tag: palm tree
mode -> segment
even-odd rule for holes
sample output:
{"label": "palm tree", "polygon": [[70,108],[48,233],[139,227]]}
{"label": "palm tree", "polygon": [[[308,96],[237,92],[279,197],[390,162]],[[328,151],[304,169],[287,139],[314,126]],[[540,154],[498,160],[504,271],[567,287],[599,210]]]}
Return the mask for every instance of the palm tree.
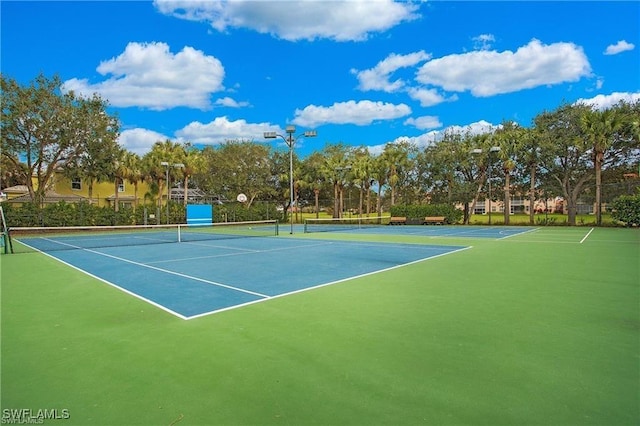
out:
{"label": "palm tree", "polygon": [[503,122],[501,129],[497,131],[494,139],[500,148],[498,155],[502,162],[502,168],[505,176],[504,197],[504,224],[508,225],[510,221],[510,201],[511,174],[517,165],[519,152],[521,152],[522,130],[515,122]]}
{"label": "palm tree", "polygon": [[120,149],[115,159],[114,166],[112,171],[112,175],[114,183],[114,211],[117,212],[119,211],[119,187],[120,183],[126,178],[128,172],[124,160],[126,157],[126,149]]}
{"label": "palm tree", "polygon": [[536,194],[536,173],[537,173],[540,151],[538,136],[537,132],[532,129],[523,129],[521,150],[522,154],[522,159],[529,170],[529,178],[530,182],[529,193],[529,222],[532,226],[534,221]]}
{"label": "palm tree", "polygon": [[411,167],[410,153],[412,149],[410,142],[406,141],[402,141],[397,143],[387,143],[381,156],[381,161],[385,163],[384,167],[386,168],[388,174],[387,177],[387,181],[390,187],[391,206],[395,205],[395,201],[398,183],[401,181],[402,175],[406,173]]}
{"label": "palm tree", "polygon": [[340,207],[341,209],[340,198],[343,184],[342,175],[342,171],[346,169],[349,166],[347,158],[348,150],[346,146],[340,143],[338,144],[327,145],[324,150],[325,158],[321,168],[321,173],[324,178],[333,185],[334,191],[334,201],[333,218],[340,218]]}
{"label": "palm tree", "polygon": [[189,178],[198,172],[202,167],[202,156],[200,151],[192,147],[190,143],[184,144],[184,155],[181,161],[184,165],[183,170],[183,187],[184,193],[183,204],[185,207],[188,203]]}
{"label": "palm tree", "polygon": [[319,195],[321,191],[324,180],[324,177],[321,172],[322,166],[324,159],[323,154],[316,152],[309,156],[300,164],[301,176],[298,182],[303,187],[312,189],[314,194],[314,208],[317,219],[319,216]]}
{"label": "palm tree", "polygon": [[[169,175],[169,181],[176,177],[177,169],[172,165],[179,164],[184,154],[184,148],[179,143],[175,143],[167,139],[164,141],[159,141],[154,144],[151,150],[143,157],[143,168],[146,178],[150,181],[152,192],[148,195],[153,199],[157,194],[156,204],[157,208],[160,208],[162,198],[168,191],[167,175]],[[169,199],[167,194],[166,204],[168,207]],[[163,166],[162,162],[168,164]]]}
{"label": "palm tree", "polygon": [[359,187],[359,206],[358,211],[360,216],[362,216],[364,199],[366,196],[366,215],[370,215],[370,190],[372,178],[373,159],[367,148],[363,147],[355,150],[353,154],[352,174],[354,179],[354,184]]}
{"label": "palm tree", "polygon": [[373,163],[371,172],[371,176],[373,181],[377,182],[378,189],[377,198],[376,208],[377,216],[382,216],[382,191],[384,187],[387,183],[388,173],[388,164],[385,158],[380,155],[373,158]]}
{"label": "palm tree", "polygon": [[602,110],[586,109],[584,113],[581,115],[580,124],[590,139],[592,145],[594,166],[595,170],[595,203],[596,225],[601,226],[601,209],[602,205],[601,196],[602,169],[605,158],[606,151],[613,145],[615,136],[622,124],[616,109],[606,109]]}
{"label": "palm tree", "polygon": [[140,157],[136,154],[128,151],[125,151],[124,157],[122,161],[125,169],[125,177],[130,183],[134,185],[134,207],[133,205],[134,212],[136,211],[138,202],[138,183],[144,180],[144,176],[141,167],[141,161]]}

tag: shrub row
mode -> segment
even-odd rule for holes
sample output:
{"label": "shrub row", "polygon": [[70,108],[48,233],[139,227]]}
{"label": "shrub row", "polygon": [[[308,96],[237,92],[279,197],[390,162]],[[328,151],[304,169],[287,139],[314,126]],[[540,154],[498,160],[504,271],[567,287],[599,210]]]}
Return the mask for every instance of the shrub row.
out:
{"label": "shrub row", "polygon": [[398,205],[392,206],[390,212],[391,216],[407,217],[408,221],[422,221],[425,217],[432,216],[442,216],[446,218],[446,223],[452,224],[460,221],[463,217],[463,212],[452,205],[446,204],[428,204],[426,205]]}
{"label": "shrub row", "polygon": [[[73,226],[102,226],[167,223],[167,207],[145,206],[139,206],[135,209],[128,207],[121,207],[117,213],[112,207],[100,207],[87,202],[71,203],[61,202],[40,207],[32,203],[26,203],[19,207],[6,203],[1,204],[4,212],[8,227],[50,227]],[[279,219],[282,213],[278,213],[274,204],[262,203],[257,203],[248,208],[240,203],[236,204],[214,206],[214,222],[274,219]],[[183,203],[169,202],[169,223],[186,223],[186,211]]]}

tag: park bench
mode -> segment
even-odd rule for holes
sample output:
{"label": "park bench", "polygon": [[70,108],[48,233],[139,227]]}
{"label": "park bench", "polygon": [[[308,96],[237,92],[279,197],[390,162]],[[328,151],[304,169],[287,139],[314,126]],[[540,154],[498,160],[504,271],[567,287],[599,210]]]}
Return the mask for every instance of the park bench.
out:
{"label": "park bench", "polygon": [[439,224],[441,225],[445,223],[446,218],[442,216],[426,216],[424,220],[423,224],[427,225],[428,224]]}
{"label": "park bench", "polygon": [[407,218],[405,217],[391,217],[389,223],[389,225],[406,225],[407,221]]}

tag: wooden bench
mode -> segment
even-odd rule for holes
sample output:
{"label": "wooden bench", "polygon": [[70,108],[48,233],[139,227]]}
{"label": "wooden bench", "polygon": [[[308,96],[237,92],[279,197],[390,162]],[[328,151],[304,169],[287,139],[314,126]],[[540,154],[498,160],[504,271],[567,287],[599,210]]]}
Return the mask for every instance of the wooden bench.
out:
{"label": "wooden bench", "polygon": [[431,224],[439,224],[441,225],[445,223],[446,218],[441,216],[429,216],[424,218],[424,222],[423,223],[424,225]]}
{"label": "wooden bench", "polygon": [[406,225],[407,221],[407,218],[405,217],[391,217],[390,222],[389,220],[389,225]]}

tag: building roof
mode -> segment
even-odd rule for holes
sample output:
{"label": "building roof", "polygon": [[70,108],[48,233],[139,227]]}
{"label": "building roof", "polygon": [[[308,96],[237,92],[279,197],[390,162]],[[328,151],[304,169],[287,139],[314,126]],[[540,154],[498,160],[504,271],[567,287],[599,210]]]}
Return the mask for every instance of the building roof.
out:
{"label": "building roof", "polygon": [[[54,191],[46,191],[43,201],[45,203],[56,203],[61,201],[70,202],[76,203],[82,201],[89,201],[89,199],[78,195],[63,195],[59,194]],[[13,198],[7,200],[7,202],[12,203],[28,203],[32,201],[30,196],[28,193],[23,195]]]}

